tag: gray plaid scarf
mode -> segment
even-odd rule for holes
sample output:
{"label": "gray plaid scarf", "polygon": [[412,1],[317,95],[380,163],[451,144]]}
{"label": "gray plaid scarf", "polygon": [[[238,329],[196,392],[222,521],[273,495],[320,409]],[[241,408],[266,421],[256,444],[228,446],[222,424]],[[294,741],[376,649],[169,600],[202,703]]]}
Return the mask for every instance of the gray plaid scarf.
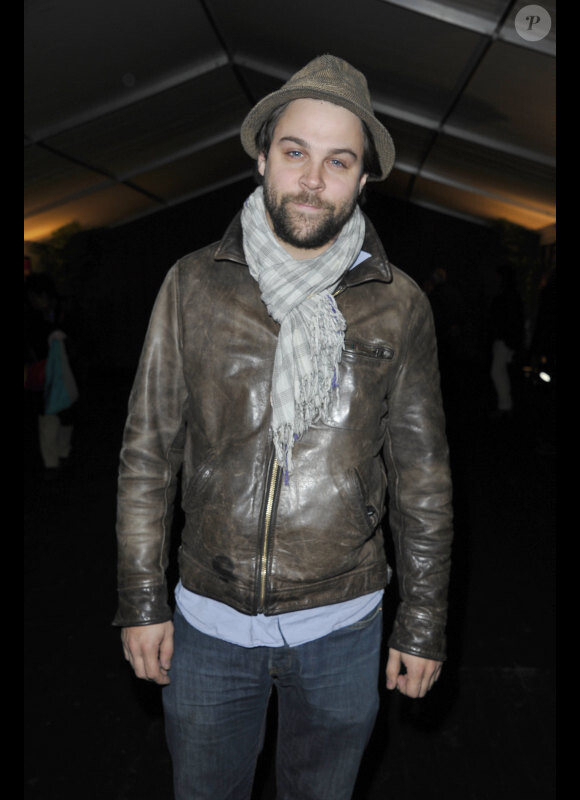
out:
{"label": "gray plaid scarf", "polygon": [[278,463],[284,468],[287,476],[292,470],[292,449],[295,441],[318,419],[326,421],[333,389],[338,388],[337,369],[342,353],[346,323],[332,295],[342,276],[352,265],[360,252],[365,234],[365,222],[358,206],[330,248],[317,257],[304,260],[294,260],[273,235],[266,217],[262,186],[245,201],[242,216],[244,250],[251,274],[259,285],[263,300],[272,318],[281,324],[273,368],[271,401],[273,411],[271,425]]}

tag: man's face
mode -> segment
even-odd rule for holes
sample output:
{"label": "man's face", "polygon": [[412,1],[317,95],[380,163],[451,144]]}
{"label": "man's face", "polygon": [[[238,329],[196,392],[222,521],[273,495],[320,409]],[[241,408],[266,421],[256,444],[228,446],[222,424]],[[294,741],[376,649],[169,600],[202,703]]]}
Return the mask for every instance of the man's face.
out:
{"label": "man's face", "polygon": [[264,178],[264,198],[269,223],[281,243],[296,258],[305,259],[324,251],[329,247],[352,214],[368,175],[362,173],[364,144],[361,120],[348,110],[328,102],[310,99],[300,99],[290,103],[280,118],[275,128],[269,153],[258,157],[258,170]]}

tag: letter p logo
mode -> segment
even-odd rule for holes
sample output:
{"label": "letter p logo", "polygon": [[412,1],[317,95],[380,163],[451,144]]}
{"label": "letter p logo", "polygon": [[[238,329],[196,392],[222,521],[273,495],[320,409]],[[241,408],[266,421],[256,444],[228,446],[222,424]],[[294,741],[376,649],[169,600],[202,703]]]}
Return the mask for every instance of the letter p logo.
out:
{"label": "letter p logo", "polygon": [[515,17],[515,27],[518,34],[524,40],[533,42],[539,41],[547,36],[551,28],[551,19],[549,13],[542,6],[536,5],[527,5],[520,9]]}

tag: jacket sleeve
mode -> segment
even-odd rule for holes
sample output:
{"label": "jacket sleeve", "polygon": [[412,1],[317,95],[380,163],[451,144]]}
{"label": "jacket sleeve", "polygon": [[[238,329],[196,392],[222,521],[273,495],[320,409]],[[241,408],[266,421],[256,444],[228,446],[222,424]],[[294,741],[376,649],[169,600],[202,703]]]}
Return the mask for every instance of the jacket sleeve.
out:
{"label": "jacket sleeve", "polygon": [[406,653],[438,660],[445,659],[445,630],[452,530],[452,493],[444,415],[442,407],[435,335],[430,305],[424,294],[418,292],[409,324],[401,342],[401,358],[397,374],[389,395],[388,427],[384,453],[389,479],[389,520],[395,548],[400,601],[389,646]]}
{"label": "jacket sleeve", "polygon": [[119,605],[113,624],[123,627],[159,623],[171,618],[165,575],[168,563],[169,543],[177,481],[183,455],[186,393],[182,363],[182,340],[178,296],[178,268],[174,267],[168,274],[155,303],[131,394],[120,459],[117,514],[117,535],[118,555],[117,570]]}

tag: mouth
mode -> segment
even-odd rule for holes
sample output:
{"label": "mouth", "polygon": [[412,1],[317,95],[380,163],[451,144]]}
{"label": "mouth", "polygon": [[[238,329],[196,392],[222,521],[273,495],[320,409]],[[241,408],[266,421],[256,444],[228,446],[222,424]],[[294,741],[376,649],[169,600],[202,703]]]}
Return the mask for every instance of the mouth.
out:
{"label": "mouth", "polygon": [[299,196],[294,198],[290,201],[293,205],[301,210],[316,212],[318,211],[327,210],[326,204],[315,198],[304,196]]}
{"label": "mouth", "polygon": [[322,207],[298,202],[295,202],[291,204],[299,211],[305,213],[319,213],[322,211]]}

